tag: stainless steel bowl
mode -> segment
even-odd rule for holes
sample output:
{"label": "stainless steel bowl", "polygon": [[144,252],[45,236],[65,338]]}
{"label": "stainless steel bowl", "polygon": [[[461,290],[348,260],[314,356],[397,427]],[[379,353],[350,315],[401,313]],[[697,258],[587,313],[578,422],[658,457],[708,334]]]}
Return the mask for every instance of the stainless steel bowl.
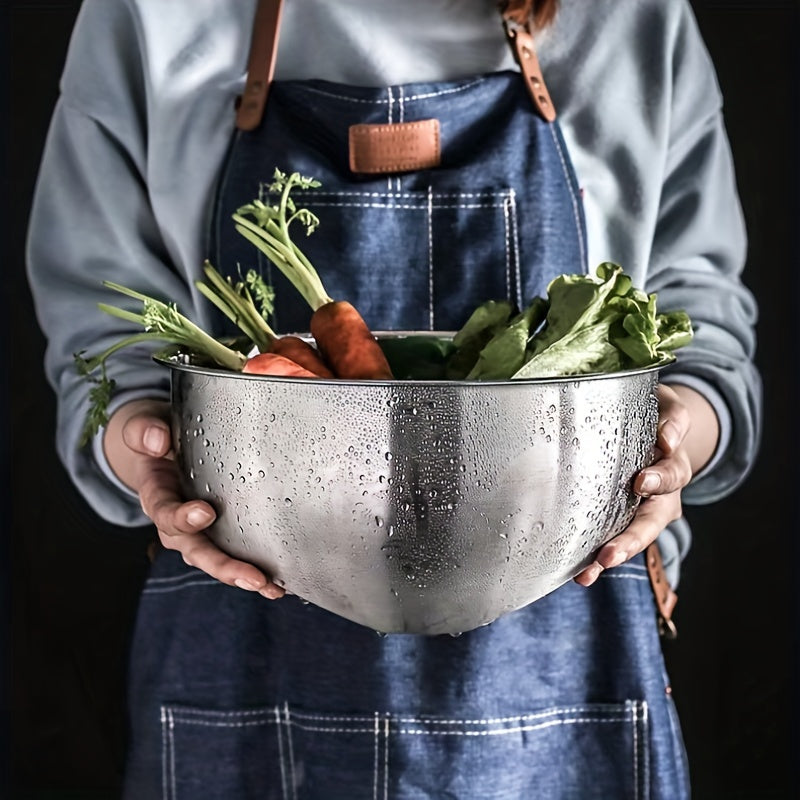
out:
{"label": "stainless steel bowl", "polygon": [[186,496],[208,499],[219,515],[209,534],[226,552],[259,566],[289,591],[318,606],[380,632],[455,634],[484,625],[545,595],[573,577],[591,561],[594,550],[627,526],[638,503],[630,488],[633,476],[652,459],[657,421],[657,369],[576,378],[489,382],[460,382],[439,380],[372,382],[310,380],[246,375],[189,365],[182,357],[159,359],[171,368],[174,439]]}

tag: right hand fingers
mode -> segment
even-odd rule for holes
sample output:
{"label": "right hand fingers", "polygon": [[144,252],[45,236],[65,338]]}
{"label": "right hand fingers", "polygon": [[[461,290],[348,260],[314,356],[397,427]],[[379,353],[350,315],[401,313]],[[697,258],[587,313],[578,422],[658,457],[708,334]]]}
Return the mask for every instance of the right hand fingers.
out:
{"label": "right hand fingers", "polygon": [[272,582],[254,565],[230,557],[217,547],[204,532],[216,517],[213,507],[205,501],[193,500],[186,502],[182,498],[176,465],[172,459],[171,435],[167,422],[151,407],[127,418],[122,433],[126,446],[138,454],[137,485],[142,510],[155,523],[162,546],[180,552],[185,563],[203,571],[225,584],[256,592],[270,599],[276,599],[284,595],[284,590]]}
{"label": "right hand fingers", "polygon": [[131,449],[138,453],[158,457],[164,457],[169,455],[172,449],[170,428],[166,416],[168,405],[153,402],[141,411],[133,414],[125,421],[122,433],[124,442]]}

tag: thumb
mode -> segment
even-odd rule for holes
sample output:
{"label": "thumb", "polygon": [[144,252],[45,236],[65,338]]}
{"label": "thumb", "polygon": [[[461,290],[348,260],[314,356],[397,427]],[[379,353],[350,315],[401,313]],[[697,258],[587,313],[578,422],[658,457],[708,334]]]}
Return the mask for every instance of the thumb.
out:
{"label": "thumb", "polygon": [[[145,406],[131,414],[125,421],[122,428],[122,436],[125,443],[129,448],[139,453],[155,457],[164,457],[172,450],[170,427],[163,414],[162,404],[150,402]],[[169,404],[164,404],[167,409]]]}

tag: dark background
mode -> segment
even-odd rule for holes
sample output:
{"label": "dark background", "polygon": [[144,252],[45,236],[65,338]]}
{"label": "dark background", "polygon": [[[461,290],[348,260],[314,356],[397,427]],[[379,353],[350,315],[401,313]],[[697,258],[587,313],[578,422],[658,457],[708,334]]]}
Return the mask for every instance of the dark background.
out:
{"label": "dark background", "polygon": [[[790,454],[797,446],[798,358],[798,181],[800,36],[798,2],[719,2],[695,0],[692,4],[716,66],[725,99],[725,112],[751,243],[745,279],[761,304],[758,363],[764,377],[766,406],[763,446],[752,476],[733,496],[712,506],[686,509],[695,531],[695,543],[684,568],[676,617],[680,637],[664,647],[684,730],[696,799],[800,797],[793,761],[799,754],[795,726],[799,618],[795,566],[798,555],[797,466]],[[9,178],[5,185],[3,291],[10,369],[2,374],[12,413],[3,444],[10,457],[3,467],[12,508],[11,527],[4,527],[3,599],[10,610],[4,629],[11,656],[1,667],[9,689],[1,712],[10,725],[0,795],[15,798],[117,798],[125,742],[124,693],[126,648],[146,562],[144,548],[151,531],[111,529],[95,517],[69,483],[53,451],[54,397],[42,374],[43,341],[34,318],[24,272],[24,237],[34,180],[70,32],[80,1],[9,3],[3,11],[6,115],[3,141]]]}

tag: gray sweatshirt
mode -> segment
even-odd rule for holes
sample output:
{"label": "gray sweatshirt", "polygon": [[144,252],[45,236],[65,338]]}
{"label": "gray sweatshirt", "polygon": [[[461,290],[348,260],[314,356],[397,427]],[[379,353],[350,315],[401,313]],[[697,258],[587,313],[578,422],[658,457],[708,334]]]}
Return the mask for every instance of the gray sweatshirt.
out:
{"label": "gray sweatshirt", "polygon": [[[105,278],[172,301],[203,327],[212,308],[193,286],[203,260],[210,199],[234,128],[233,99],[244,85],[255,0],[84,0],[73,34],[39,174],[29,227],[28,270],[39,322],[48,340],[45,370],[58,398],[57,448],[72,480],[99,516],[123,526],[147,523],[136,497],[112,477],[99,446],[78,448],[89,388],[73,369],[75,351],[95,353],[138,329],[98,311],[97,301],[118,304],[119,296],[101,287]],[[637,286],[658,294],[659,310],[685,308],[695,325],[695,340],[662,375],[662,381],[686,383],[702,392],[717,409],[724,435],[713,460],[682,494],[685,503],[709,503],[728,495],[748,473],[760,439],[761,387],[753,362],[756,306],[741,278],[746,256],[746,238],[715,74],[687,0],[563,0],[555,25],[536,35],[538,55],[583,192],[587,224],[590,269],[605,260],[621,264]],[[276,79],[316,78],[366,85],[454,79],[515,66],[491,0],[286,0],[276,72]],[[167,372],[150,360],[151,347],[123,349],[107,363],[119,390],[110,408],[140,396],[168,397]],[[670,580],[674,583],[691,537],[684,519],[664,531],[659,540]]]}

